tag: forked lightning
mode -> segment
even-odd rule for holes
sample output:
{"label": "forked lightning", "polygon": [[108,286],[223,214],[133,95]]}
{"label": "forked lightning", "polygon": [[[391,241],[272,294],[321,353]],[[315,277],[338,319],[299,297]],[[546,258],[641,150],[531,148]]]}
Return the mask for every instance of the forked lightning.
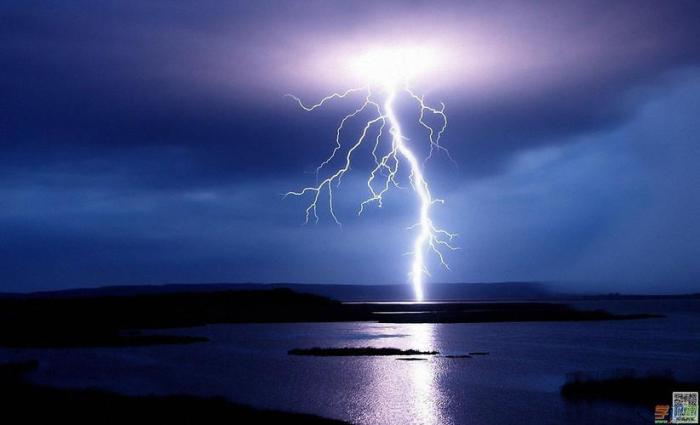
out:
{"label": "forked lightning", "polygon": [[[385,79],[377,91],[370,85],[332,94],[309,106],[293,95],[286,95],[292,98],[308,113],[331,101],[361,94],[362,100],[358,107],[343,117],[335,132],[335,145],[329,157],[316,168],[317,185],[289,192],[284,196],[310,196],[311,201],[305,212],[305,224],[313,214],[315,221],[320,220],[317,212],[320,202],[328,201],[328,209],[333,220],[340,226],[333,204],[333,188],[339,186],[344,175],[350,170],[354,154],[363,143],[371,143],[374,164],[367,181],[369,196],[359,205],[358,216],[374,202],[381,208],[386,192],[392,187],[400,187],[397,178],[400,165],[407,164],[409,171],[409,181],[419,201],[420,206],[417,223],[408,228],[418,230],[411,254],[414,260],[409,274],[417,301],[424,300],[423,277],[429,274],[425,264],[425,254],[429,251],[434,253],[445,268],[449,269],[443,255],[442,248],[452,250],[459,249],[451,244],[457,235],[436,227],[431,217],[431,206],[444,201],[433,197],[423,172],[423,166],[436,150],[449,154],[439,142],[447,126],[444,103],[438,108],[427,105],[423,96],[416,95],[405,80],[398,82],[392,79]],[[418,122],[426,130],[430,151],[421,162],[409,145],[408,140],[403,134],[394,106],[398,94],[407,94],[409,99],[416,102],[420,110]],[[358,116],[371,113],[371,115],[340,161],[342,165],[323,179],[319,176],[339,154],[344,145],[341,136],[347,123]],[[383,143],[388,144],[385,154],[380,153]],[[426,114],[435,115],[434,120],[426,121]],[[440,125],[430,125],[431,121],[438,121]],[[377,134],[373,138],[368,134]]]}

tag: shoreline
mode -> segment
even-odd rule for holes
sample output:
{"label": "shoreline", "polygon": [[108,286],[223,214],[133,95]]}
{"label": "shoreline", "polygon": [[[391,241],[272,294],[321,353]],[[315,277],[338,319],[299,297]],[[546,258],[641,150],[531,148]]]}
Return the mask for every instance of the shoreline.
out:
{"label": "shoreline", "polygon": [[99,389],[77,389],[61,388],[37,384],[26,379],[26,375],[38,367],[37,360],[17,363],[0,363],[0,395],[3,401],[3,414],[7,417],[22,418],[22,422],[32,422],[40,420],[64,420],[70,423],[92,424],[97,423],[116,424],[148,422],[157,423],[272,423],[326,425],[341,425],[349,423],[342,421],[309,414],[262,409],[229,401],[222,397],[202,397],[186,394],[132,396]]}
{"label": "shoreline", "polygon": [[300,293],[285,289],[274,290],[147,294],[133,295],[65,298],[41,297],[17,298],[0,298],[0,346],[18,348],[135,346],[162,344],[185,344],[206,342],[207,338],[161,334],[155,335],[142,332],[150,330],[196,327],[212,324],[243,323],[373,322],[378,323],[463,323],[595,321],[648,319],[664,317],[656,314],[615,314],[600,310],[576,309],[566,304],[546,302],[417,303],[347,304],[316,295]]}

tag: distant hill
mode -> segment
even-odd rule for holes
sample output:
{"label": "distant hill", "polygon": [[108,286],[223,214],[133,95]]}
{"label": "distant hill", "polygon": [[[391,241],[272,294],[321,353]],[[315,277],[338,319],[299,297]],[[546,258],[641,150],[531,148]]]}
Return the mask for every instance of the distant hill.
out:
{"label": "distant hill", "polygon": [[[528,282],[508,282],[504,283],[470,283],[430,284],[425,287],[425,301],[463,301],[540,299],[547,298],[552,295],[543,284]],[[414,297],[413,288],[409,284],[401,285],[325,285],[291,284],[281,286],[300,292],[312,293],[347,302],[381,302],[412,301]]]}
{"label": "distant hill", "polygon": [[601,310],[579,310],[562,303],[546,302],[496,302],[372,303],[344,303],[314,294],[302,293],[286,288],[266,290],[245,290],[183,291],[181,287],[168,287],[179,291],[153,293],[127,294],[121,288],[119,294],[106,294],[106,289],[79,294],[74,291],[40,295],[0,297],[0,346],[44,348],[50,347],[122,346],[205,342],[207,338],[176,335],[140,333],[148,329],[182,328],[212,324],[236,323],[364,322],[393,323],[459,323],[625,320],[659,317],[647,314],[623,315],[611,314]]}
{"label": "distant hill", "polygon": [[[81,297],[181,293],[201,293],[231,290],[259,290],[287,288],[297,292],[318,295],[345,302],[383,302],[412,301],[414,297],[412,287],[408,285],[365,285],[274,283],[266,284],[250,283],[205,283],[197,284],[131,285],[35,292],[27,294],[0,294],[4,297]],[[427,301],[473,301],[496,300],[538,300],[551,298],[555,295],[546,289],[544,284],[532,282],[503,282],[501,283],[472,283],[430,284],[425,287]]]}
{"label": "distant hill", "polygon": [[[84,288],[26,293],[0,293],[0,298],[63,298],[107,296],[125,296],[153,294],[202,293],[226,291],[290,289],[296,292],[317,295],[344,302],[391,302],[414,301],[413,289],[409,284],[401,285],[314,284],[284,283],[217,283],[183,284],[172,284],[107,286],[94,288]],[[573,294],[553,291],[548,284],[536,282],[496,282],[492,283],[432,283],[425,286],[425,301],[519,301],[617,299],[680,298],[700,298],[700,294],[641,295],[612,293],[606,294]]]}

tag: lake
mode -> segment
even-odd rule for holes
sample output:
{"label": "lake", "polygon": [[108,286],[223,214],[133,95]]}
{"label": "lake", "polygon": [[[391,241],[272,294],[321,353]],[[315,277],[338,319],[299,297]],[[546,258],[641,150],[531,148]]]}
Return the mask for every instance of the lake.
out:
{"label": "lake", "polygon": [[[573,303],[584,308],[601,308],[617,313],[651,312],[665,314],[666,318],[622,321],[458,324],[319,323],[218,325],[162,332],[206,336],[212,341],[198,344],[123,348],[61,349],[39,350],[1,349],[2,360],[36,358],[41,362],[39,370],[31,375],[35,381],[63,387],[99,387],[132,394],[188,393],[202,395],[221,395],[231,400],[266,408],[311,413],[361,424],[551,424],[653,423],[653,413],[645,408],[605,402],[567,402],[558,393],[568,373],[578,371],[605,373],[626,367],[640,371],[671,370],[678,379],[700,379],[700,300],[644,300],[636,301],[594,301]],[[392,357],[316,357],[288,356],[289,348],[367,346],[440,351],[442,355],[489,352],[472,358],[421,357],[426,360],[402,361]]]}

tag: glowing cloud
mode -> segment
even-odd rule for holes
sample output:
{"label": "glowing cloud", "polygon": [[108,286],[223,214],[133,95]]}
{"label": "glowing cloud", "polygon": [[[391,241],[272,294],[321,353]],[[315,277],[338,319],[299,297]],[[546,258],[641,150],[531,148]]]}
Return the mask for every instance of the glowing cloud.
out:
{"label": "glowing cloud", "polygon": [[411,46],[409,47],[385,48],[373,49],[350,60],[348,66],[350,71],[370,84],[375,85],[391,86],[401,82],[407,82],[438,68],[444,61],[439,49],[422,46]]}
{"label": "glowing cloud", "polygon": [[[425,264],[426,251],[434,252],[444,267],[448,268],[440,248],[457,249],[450,243],[457,236],[435,226],[430,214],[432,206],[443,201],[433,197],[423,171],[423,166],[436,150],[449,153],[439,142],[447,126],[444,103],[439,108],[427,105],[423,96],[416,95],[410,87],[409,80],[439,65],[440,55],[438,50],[424,47],[403,47],[389,49],[375,49],[349,61],[348,66],[366,81],[367,85],[327,96],[315,104],[307,105],[294,95],[289,95],[306,111],[311,112],[331,101],[359,93],[363,93],[363,100],[357,108],[343,117],[336,131],[335,146],[329,157],[316,168],[317,184],[284,195],[311,196],[311,201],[306,210],[305,223],[312,217],[318,222],[317,211],[322,194],[326,195],[330,214],[336,224],[341,225],[333,208],[333,185],[339,186],[342,178],[351,168],[354,153],[363,143],[373,143],[371,154],[375,165],[368,178],[367,185],[370,196],[359,205],[358,216],[371,204],[375,203],[381,208],[384,194],[392,187],[400,187],[396,179],[400,164],[406,164],[410,172],[409,179],[420,205],[417,223],[409,228],[417,231],[412,253],[413,259],[410,275],[417,302],[424,299],[423,276],[429,274]],[[425,128],[430,149],[428,156],[421,161],[414,152],[403,134],[399,120],[394,110],[395,97],[400,93],[405,94],[420,107],[420,113],[417,119],[420,125]],[[328,177],[321,179],[319,175],[336,157],[343,146],[341,134],[346,123],[361,113],[372,113],[372,117],[365,122],[363,129],[347,150],[341,167],[333,171]],[[424,119],[427,114],[434,114],[438,119],[439,125],[430,124]],[[370,142],[366,141],[372,130],[377,134]],[[382,155],[380,148],[384,142],[388,147]]]}

